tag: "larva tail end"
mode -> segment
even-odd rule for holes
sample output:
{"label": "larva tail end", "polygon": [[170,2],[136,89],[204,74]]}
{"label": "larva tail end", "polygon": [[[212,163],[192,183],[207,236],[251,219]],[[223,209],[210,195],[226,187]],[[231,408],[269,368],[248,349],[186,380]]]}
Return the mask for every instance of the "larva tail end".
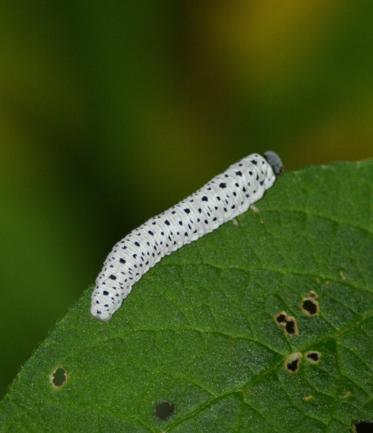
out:
{"label": "larva tail end", "polygon": [[106,322],[110,320],[112,316],[112,314],[106,311],[97,310],[96,308],[92,307],[91,310],[91,315],[98,320]]}
{"label": "larva tail end", "polygon": [[274,152],[269,150],[264,153],[264,156],[267,161],[271,166],[276,176],[277,176],[282,172],[283,168],[283,164],[281,159],[278,154]]}

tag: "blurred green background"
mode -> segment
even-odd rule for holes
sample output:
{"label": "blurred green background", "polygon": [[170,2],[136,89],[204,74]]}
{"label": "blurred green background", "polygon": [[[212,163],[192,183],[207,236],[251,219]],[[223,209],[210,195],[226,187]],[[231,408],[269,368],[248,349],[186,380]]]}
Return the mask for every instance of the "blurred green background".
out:
{"label": "blurred green background", "polygon": [[154,1],[63,1],[13,0],[0,3],[0,304],[0,397],[4,394],[19,368],[58,320],[94,280],[103,260],[113,244],[131,229],[190,193],[229,164],[251,152],[272,149],[280,153],[288,170],[338,160],[357,160],[373,156],[373,2],[369,0],[310,0]]}

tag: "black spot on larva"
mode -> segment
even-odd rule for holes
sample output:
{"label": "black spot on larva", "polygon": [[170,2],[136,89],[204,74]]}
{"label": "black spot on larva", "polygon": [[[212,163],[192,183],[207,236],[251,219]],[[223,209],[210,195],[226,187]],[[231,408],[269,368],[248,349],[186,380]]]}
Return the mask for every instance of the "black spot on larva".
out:
{"label": "black spot on larva", "polygon": [[238,176],[242,176],[242,172],[240,171],[236,171],[235,175],[236,174]]}
{"label": "black spot on larva", "polygon": [[208,201],[208,197],[207,196],[203,196],[202,199],[202,201]]}
{"label": "black spot on larva", "polygon": [[153,236],[154,235],[153,231],[149,230],[148,233],[149,235]]}
{"label": "black spot on larva", "polygon": [[60,388],[66,384],[67,380],[67,372],[63,367],[59,367],[55,369],[51,375],[51,382],[54,387],[59,388]]}
{"label": "black spot on larva", "polygon": [[223,189],[226,188],[226,183],[223,182],[219,184],[219,187]]}
{"label": "black spot on larva", "polygon": [[320,361],[321,355],[321,353],[317,351],[308,351],[306,354],[306,359],[310,362],[316,364]]}
{"label": "black spot on larva", "polygon": [[189,208],[185,208],[184,211],[185,213],[189,214],[190,213],[190,209]]}
{"label": "black spot on larva", "polygon": [[109,292],[105,290],[104,289],[103,294],[104,296],[108,296],[109,294]]}
{"label": "black spot on larva", "polygon": [[108,277],[112,280],[116,280],[118,278],[114,275],[112,274]]}
{"label": "black spot on larva", "polygon": [[120,263],[124,264],[125,262],[126,264],[126,260],[122,258],[119,259]]}
{"label": "black spot on larva", "polygon": [[138,248],[140,245],[141,244],[137,241],[135,241],[134,243]]}
{"label": "black spot on larva", "polygon": [[284,367],[291,373],[296,373],[299,369],[301,361],[302,355],[300,352],[296,352],[291,354],[285,359]]}
{"label": "black spot on larva", "polygon": [[167,420],[175,411],[175,407],[173,403],[167,401],[163,401],[163,402],[158,403],[155,408],[155,415],[161,420]]}
{"label": "black spot on larva", "polygon": [[354,423],[353,429],[353,433],[372,433],[373,429],[373,421],[358,421]]}
{"label": "black spot on larva", "polygon": [[317,300],[313,297],[307,297],[302,300],[301,310],[302,308],[303,313],[309,316],[314,316],[318,314],[319,312],[319,304]]}

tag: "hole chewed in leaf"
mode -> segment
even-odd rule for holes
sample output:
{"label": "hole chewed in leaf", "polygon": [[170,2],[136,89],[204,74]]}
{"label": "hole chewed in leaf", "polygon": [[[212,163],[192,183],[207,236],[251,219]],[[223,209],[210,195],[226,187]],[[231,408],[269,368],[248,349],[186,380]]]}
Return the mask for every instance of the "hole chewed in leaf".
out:
{"label": "hole chewed in leaf", "polygon": [[299,333],[296,319],[294,317],[290,316],[288,316],[288,319],[285,326],[285,331],[286,329],[287,334],[292,336],[299,335]]}
{"label": "hole chewed in leaf", "polygon": [[300,352],[295,352],[286,357],[285,362],[284,364],[286,369],[291,373],[295,373],[298,372],[301,363],[302,355]]}
{"label": "hole chewed in leaf", "polygon": [[359,422],[354,423],[353,429],[353,433],[369,433],[373,432],[373,421],[371,422],[357,421]]}
{"label": "hole chewed in leaf", "polygon": [[62,367],[57,367],[53,372],[50,377],[51,382],[54,387],[58,389],[59,389],[65,385],[67,381],[67,371]]}
{"label": "hole chewed in leaf", "polygon": [[310,291],[302,300],[301,309],[304,314],[308,316],[314,316],[319,314],[320,307],[317,299],[318,297],[317,293],[314,291]]}
{"label": "hole chewed in leaf", "polygon": [[155,408],[155,415],[161,420],[167,420],[174,413],[175,409],[175,407],[173,403],[167,401],[158,402]]}
{"label": "hole chewed in leaf", "polygon": [[299,335],[299,331],[297,321],[293,316],[289,316],[285,311],[280,311],[282,312],[277,313],[274,317],[275,322],[283,329],[286,334],[290,336],[294,336]]}
{"label": "hole chewed in leaf", "polygon": [[275,317],[276,322],[282,325],[282,324],[286,324],[286,318],[287,316],[285,312],[282,312],[278,313]]}
{"label": "hole chewed in leaf", "polygon": [[303,300],[302,309],[306,314],[312,316],[317,314],[318,310],[318,308],[317,303],[313,300],[305,299],[307,300]]}
{"label": "hole chewed in leaf", "polygon": [[321,353],[317,351],[308,351],[306,354],[306,359],[311,363],[315,364],[319,363],[321,357]]}

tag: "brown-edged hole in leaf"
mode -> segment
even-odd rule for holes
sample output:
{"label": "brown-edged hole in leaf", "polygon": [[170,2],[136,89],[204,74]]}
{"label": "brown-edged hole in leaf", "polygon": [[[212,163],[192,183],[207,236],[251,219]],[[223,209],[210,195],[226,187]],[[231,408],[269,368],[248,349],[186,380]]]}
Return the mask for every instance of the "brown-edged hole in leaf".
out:
{"label": "brown-edged hole in leaf", "polygon": [[306,359],[310,362],[315,364],[319,363],[321,357],[321,353],[317,351],[308,351],[306,354]]}
{"label": "brown-edged hole in leaf", "polygon": [[307,315],[308,316],[314,316],[318,314],[319,312],[319,304],[317,300],[313,297],[307,297],[302,300],[301,310],[302,308],[303,313]]}
{"label": "brown-edged hole in leaf", "polygon": [[299,333],[296,319],[293,317],[288,315],[285,327],[285,329],[288,335],[292,336],[299,335]]}
{"label": "brown-edged hole in leaf", "polygon": [[52,385],[56,388],[60,388],[64,386],[66,384],[67,380],[67,371],[62,367],[57,367],[53,373],[52,372],[51,379]]}
{"label": "brown-edged hole in leaf", "polygon": [[174,413],[175,409],[175,407],[173,403],[167,401],[163,401],[158,403],[155,408],[155,413],[157,417],[161,420],[167,420]]}
{"label": "brown-edged hole in leaf", "polygon": [[359,421],[354,424],[353,432],[356,433],[372,433],[373,431],[373,422],[369,422]]}
{"label": "brown-edged hole in leaf", "polygon": [[279,324],[285,326],[286,324],[286,318],[287,316],[285,312],[280,312],[275,315],[275,321]]}
{"label": "brown-edged hole in leaf", "polygon": [[292,316],[287,315],[286,311],[282,311],[277,313],[274,317],[275,322],[282,328],[283,328],[284,332],[290,336],[292,336],[299,335],[299,331],[298,326],[296,319]]}
{"label": "brown-edged hole in leaf", "polygon": [[302,355],[300,352],[296,352],[291,354],[285,359],[285,367],[290,373],[294,373],[298,372],[300,366]]}

